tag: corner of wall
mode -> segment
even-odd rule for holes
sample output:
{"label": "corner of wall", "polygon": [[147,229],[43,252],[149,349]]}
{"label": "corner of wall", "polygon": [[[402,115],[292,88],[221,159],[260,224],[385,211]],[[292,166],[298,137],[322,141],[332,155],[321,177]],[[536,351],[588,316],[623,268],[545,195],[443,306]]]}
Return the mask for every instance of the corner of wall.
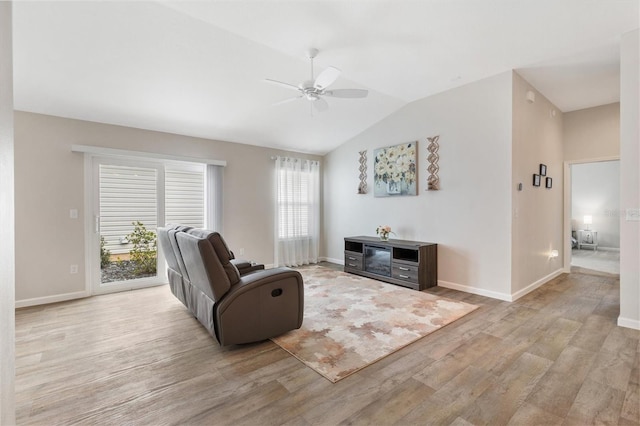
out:
{"label": "corner of wall", "polygon": [[14,208],[14,153],[13,106],[12,2],[0,2],[0,197],[2,204],[0,211],[0,221],[3,225],[0,229],[0,424],[4,425],[15,424],[15,276],[14,225],[15,221]]}
{"label": "corner of wall", "polygon": [[[640,84],[638,76],[640,75],[640,30],[637,29],[624,35],[621,40],[621,70],[620,129],[621,133],[620,148],[620,173],[621,177],[620,206],[622,211],[626,212],[630,209],[640,209],[640,131],[638,122],[640,114]],[[620,315],[618,319],[618,325],[633,328],[640,329],[640,222],[626,217],[621,221],[620,258]]]}
{"label": "corner of wall", "polygon": [[[511,294],[514,300],[540,286],[562,271],[563,263],[563,255],[553,258],[549,255],[553,249],[563,253],[563,204],[564,172],[562,138],[563,120],[563,113],[540,92],[514,71],[513,76],[512,154],[512,214],[511,218],[512,240],[512,271]],[[539,187],[533,185],[533,176],[538,174],[540,181]],[[546,166],[546,176],[541,174],[541,165]],[[545,185],[549,177],[550,188]]]}

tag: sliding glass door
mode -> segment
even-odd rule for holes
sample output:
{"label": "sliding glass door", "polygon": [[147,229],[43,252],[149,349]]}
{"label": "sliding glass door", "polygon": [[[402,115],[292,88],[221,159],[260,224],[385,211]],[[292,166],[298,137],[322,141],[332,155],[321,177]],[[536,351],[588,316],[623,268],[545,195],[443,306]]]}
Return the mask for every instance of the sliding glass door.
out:
{"label": "sliding glass door", "polygon": [[158,266],[164,262],[158,255],[156,232],[157,226],[164,223],[164,171],[162,165],[158,164],[99,158],[94,158],[94,245],[96,252],[94,258],[99,254],[99,260],[93,261],[92,285],[94,294],[126,290],[164,283],[164,268]]}
{"label": "sliding glass door", "polygon": [[185,162],[130,160],[106,157],[94,157],[92,165],[92,205],[94,222],[91,247],[91,281],[92,293],[96,294],[127,290],[162,284],[166,282],[164,257],[158,246],[156,235],[157,227],[169,223],[177,223],[200,228],[205,227],[205,165]]}

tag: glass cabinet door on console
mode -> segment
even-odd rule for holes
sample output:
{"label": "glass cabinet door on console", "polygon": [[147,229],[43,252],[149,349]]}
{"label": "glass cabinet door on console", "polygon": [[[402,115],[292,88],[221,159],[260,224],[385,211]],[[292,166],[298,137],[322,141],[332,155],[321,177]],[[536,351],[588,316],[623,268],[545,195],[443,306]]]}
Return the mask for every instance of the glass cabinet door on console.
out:
{"label": "glass cabinet door on console", "polygon": [[365,271],[375,274],[390,277],[391,275],[391,252],[389,247],[384,247],[368,245],[365,245]]}

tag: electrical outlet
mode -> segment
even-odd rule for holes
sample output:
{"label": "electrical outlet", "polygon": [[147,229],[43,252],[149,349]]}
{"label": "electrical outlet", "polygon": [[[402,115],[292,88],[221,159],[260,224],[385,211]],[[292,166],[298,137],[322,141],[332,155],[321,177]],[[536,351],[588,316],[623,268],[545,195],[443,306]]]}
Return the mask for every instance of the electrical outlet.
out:
{"label": "electrical outlet", "polygon": [[70,274],[77,274],[78,272],[78,265],[74,264],[73,264],[71,265],[70,266]]}
{"label": "electrical outlet", "polygon": [[245,249],[244,248],[240,248],[239,250],[238,248],[238,255],[240,256],[244,256],[245,252]]}
{"label": "electrical outlet", "polygon": [[70,218],[73,219],[78,219],[78,210],[76,209],[70,209]]}

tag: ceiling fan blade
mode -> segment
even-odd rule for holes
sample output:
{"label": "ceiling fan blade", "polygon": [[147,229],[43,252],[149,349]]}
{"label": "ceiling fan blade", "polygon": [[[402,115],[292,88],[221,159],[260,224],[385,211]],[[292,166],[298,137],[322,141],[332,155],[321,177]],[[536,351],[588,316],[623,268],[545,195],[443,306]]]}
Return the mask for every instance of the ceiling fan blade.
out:
{"label": "ceiling fan blade", "polygon": [[338,77],[341,73],[341,71],[334,67],[329,67],[323,71],[316,79],[314,83],[314,87],[319,90],[323,90],[334,82]]}
{"label": "ceiling fan blade", "polygon": [[363,98],[368,96],[368,90],[360,89],[336,89],[329,91],[325,91],[323,95],[332,97],[343,98]]}
{"label": "ceiling fan blade", "polygon": [[303,98],[303,96],[295,96],[297,97],[289,98],[285,99],[272,104],[272,106],[275,106],[287,103]]}
{"label": "ceiling fan blade", "polygon": [[297,91],[301,91],[301,89],[297,86],[287,83],[275,80],[269,79],[265,79],[266,82],[284,87],[290,89],[296,90]]}
{"label": "ceiling fan blade", "polygon": [[319,98],[311,102],[317,111],[322,112],[328,109],[328,105],[327,101],[322,98]]}

